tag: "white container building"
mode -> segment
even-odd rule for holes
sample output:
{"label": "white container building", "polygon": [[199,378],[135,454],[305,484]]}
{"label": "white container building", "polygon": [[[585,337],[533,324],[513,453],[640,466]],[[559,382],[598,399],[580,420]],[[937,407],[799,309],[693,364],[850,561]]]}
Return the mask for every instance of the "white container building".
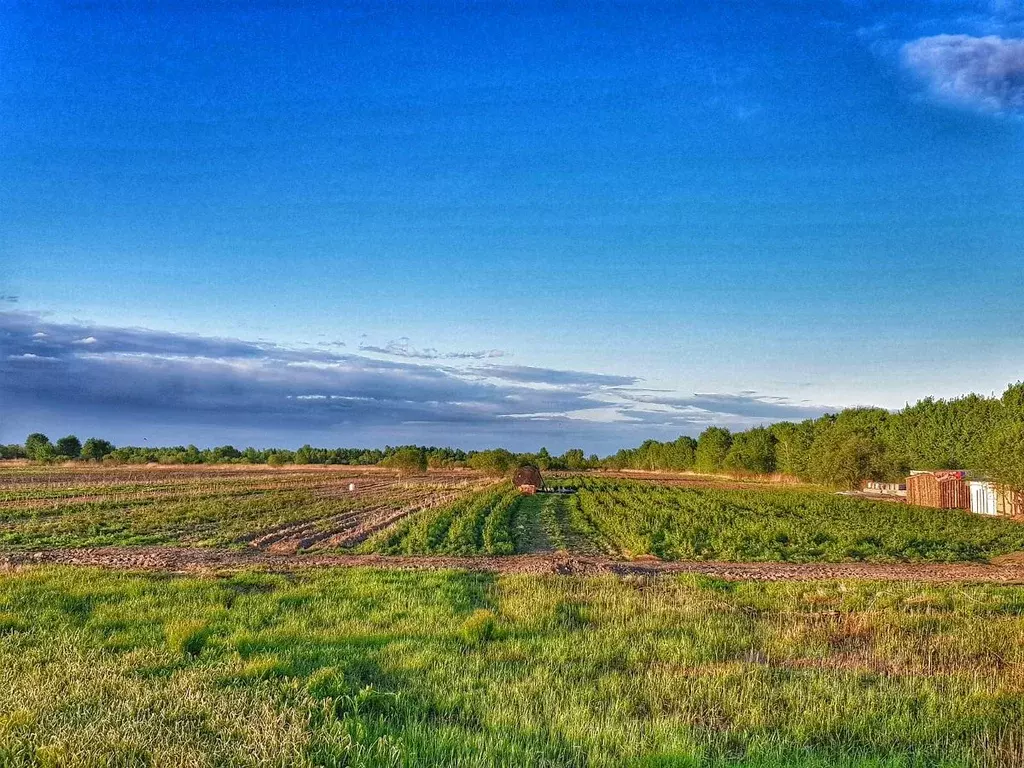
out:
{"label": "white container building", "polygon": [[975,480],[969,482],[970,499],[970,508],[973,513],[994,516],[1019,516],[1024,514],[1024,493],[1015,493],[1009,488],[986,481],[979,481]]}
{"label": "white container building", "polygon": [[969,481],[971,511],[977,514],[990,515],[994,516],[998,514],[998,496],[996,487],[991,482],[981,481]]}

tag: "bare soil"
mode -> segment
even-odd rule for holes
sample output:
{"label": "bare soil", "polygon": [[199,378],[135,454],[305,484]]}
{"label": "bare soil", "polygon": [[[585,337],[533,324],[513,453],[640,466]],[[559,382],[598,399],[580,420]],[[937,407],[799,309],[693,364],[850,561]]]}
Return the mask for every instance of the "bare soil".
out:
{"label": "bare soil", "polygon": [[953,583],[1024,584],[1024,557],[1001,564],[965,563],[958,564],[790,563],[663,562],[649,559],[629,561],[559,552],[493,557],[406,556],[318,554],[282,554],[256,549],[228,549],[173,547],[109,547],[0,553],[0,571],[10,571],[38,565],[60,565],[177,573],[227,572],[253,568],[282,571],[312,568],[370,567],[414,570],[437,570],[452,569],[496,573],[642,576],[665,574],[700,574],[736,581],[809,581],[843,579]]}
{"label": "bare soil", "polygon": [[364,492],[357,496],[358,491],[348,493],[350,498],[366,499],[366,503],[358,508],[346,510],[338,514],[279,526],[244,537],[240,540],[257,548],[277,553],[294,553],[304,550],[352,547],[379,531],[392,525],[410,515],[452,502],[467,491],[487,485],[490,481],[486,479],[465,480],[460,478],[456,484],[412,484],[404,483],[375,485],[370,493]]}

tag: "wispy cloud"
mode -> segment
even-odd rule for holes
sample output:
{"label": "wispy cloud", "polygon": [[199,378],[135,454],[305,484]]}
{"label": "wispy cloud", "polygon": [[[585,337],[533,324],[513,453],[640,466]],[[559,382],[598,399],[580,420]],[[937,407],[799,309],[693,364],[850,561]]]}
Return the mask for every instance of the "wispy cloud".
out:
{"label": "wispy cloud", "polygon": [[434,348],[419,349],[413,346],[408,338],[403,337],[389,342],[383,346],[360,344],[359,349],[362,352],[413,359],[432,360],[480,360],[505,357],[510,356],[507,352],[495,349],[474,351],[453,351],[441,352]]}
{"label": "wispy cloud", "polygon": [[155,331],[48,322],[34,313],[0,312],[0,382],[6,410],[62,412],[71,415],[100,413],[130,420],[229,425],[255,425],[268,430],[322,430],[428,424],[456,429],[449,439],[455,443],[463,426],[493,427],[509,416],[520,416],[527,423],[533,414],[557,414],[564,420],[588,409],[605,407],[605,403],[593,397],[594,391],[571,388],[539,389],[508,382],[489,381],[442,365],[383,360],[314,348],[298,349],[278,345]]}
{"label": "wispy cloud", "polygon": [[491,378],[512,382],[553,386],[593,388],[635,385],[640,382],[639,377],[604,374],[526,366],[492,365],[484,367],[476,367],[471,369],[474,373]]}
{"label": "wispy cloud", "polygon": [[1017,113],[1024,112],[1024,39],[1009,39],[993,35],[982,37],[946,34],[922,38],[906,43],[901,50],[903,65],[923,81],[932,96],[943,102],[992,114]]}
{"label": "wispy cloud", "polygon": [[783,397],[763,395],[752,391],[744,391],[739,393],[696,393],[690,396],[660,395],[628,392],[622,393],[627,399],[645,405],[659,405],[678,410],[703,413],[713,418],[727,415],[763,422],[770,422],[783,420],[796,421],[818,417],[825,413],[838,411],[840,407],[815,404]]}

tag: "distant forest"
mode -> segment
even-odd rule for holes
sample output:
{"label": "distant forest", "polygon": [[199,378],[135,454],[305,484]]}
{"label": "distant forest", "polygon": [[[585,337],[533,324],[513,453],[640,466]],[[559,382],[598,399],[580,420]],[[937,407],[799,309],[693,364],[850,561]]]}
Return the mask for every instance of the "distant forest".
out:
{"label": "distant forest", "polygon": [[221,447],[200,449],[195,446],[155,447],[117,447],[103,439],[89,438],[83,443],[73,434],[52,442],[40,432],[29,435],[24,445],[0,446],[0,458],[26,458],[38,461],[89,460],[119,463],[215,464],[219,463],[383,465],[405,470],[468,467],[494,473],[506,473],[527,462],[548,470],[620,469],[772,474],[779,473],[834,487],[855,487],[865,480],[899,480],[912,469],[966,469],[998,482],[1024,490],[1024,383],[1016,383],[997,398],[971,395],[949,400],[927,398],[894,413],[880,408],[851,408],[813,420],[777,423],[737,432],[711,425],[696,438],[683,436],[672,442],[649,441],[601,459],[575,448],[555,457],[542,448],[538,453],[513,453],[503,449],[475,451],[423,446],[400,446],[381,449],[302,447],[298,450]]}

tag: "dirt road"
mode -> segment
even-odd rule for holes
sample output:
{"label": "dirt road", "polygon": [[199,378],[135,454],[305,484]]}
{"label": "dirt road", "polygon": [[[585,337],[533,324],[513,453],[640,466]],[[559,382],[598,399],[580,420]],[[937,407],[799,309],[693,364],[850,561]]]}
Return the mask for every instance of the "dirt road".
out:
{"label": "dirt road", "polygon": [[401,556],[304,554],[277,554],[265,551],[164,547],[112,547],[87,549],[57,549],[44,551],[0,553],[0,571],[48,564],[176,573],[196,573],[230,571],[252,568],[286,571],[306,568],[373,567],[421,570],[454,569],[501,573],[601,575],[644,575],[698,573],[730,580],[774,581],[804,581],[841,579],[967,583],[1024,584],[1024,561],[1012,558],[1004,564],[925,564],[817,563],[812,564],[631,561],[576,555],[562,552],[495,557]]}

